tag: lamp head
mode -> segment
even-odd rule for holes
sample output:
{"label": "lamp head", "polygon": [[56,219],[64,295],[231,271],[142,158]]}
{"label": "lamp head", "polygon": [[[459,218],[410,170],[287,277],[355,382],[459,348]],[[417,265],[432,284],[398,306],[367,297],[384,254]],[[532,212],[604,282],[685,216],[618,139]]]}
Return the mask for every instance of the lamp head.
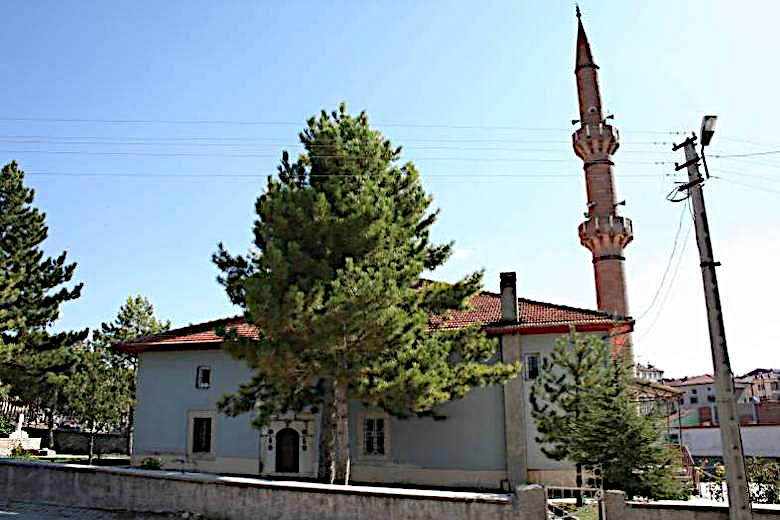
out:
{"label": "lamp head", "polygon": [[717,120],[717,116],[713,115],[705,115],[702,120],[700,135],[701,135],[701,142],[702,146],[708,146],[715,132],[716,124]]}

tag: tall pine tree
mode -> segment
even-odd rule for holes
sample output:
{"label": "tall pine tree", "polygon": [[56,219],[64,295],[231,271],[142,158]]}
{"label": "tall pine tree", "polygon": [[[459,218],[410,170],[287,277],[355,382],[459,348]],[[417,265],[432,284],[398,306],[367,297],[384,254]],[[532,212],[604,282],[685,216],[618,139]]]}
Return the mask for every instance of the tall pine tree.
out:
{"label": "tall pine tree", "polygon": [[8,394],[29,404],[46,407],[49,411],[50,443],[54,416],[60,404],[60,391],[67,378],[72,359],[71,347],[86,337],[88,331],[52,333],[47,329],[58,318],[61,304],[79,297],[82,285],[67,287],[73,276],[76,263],[67,264],[65,252],[55,259],[45,257],[42,247],[48,233],[44,214],[33,206],[34,190],[24,186],[24,174],[14,161],[4,167],[0,173],[0,284],[0,380],[9,387]]}
{"label": "tall pine tree", "polygon": [[454,284],[422,281],[421,275],[442,265],[451,254],[452,244],[431,244],[429,234],[438,212],[430,210],[431,199],[423,189],[418,172],[412,163],[399,164],[401,151],[369,125],[367,115],[350,116],[342,105],[338,111],[310,119],[300,138],[305,151],[295,162],[284,151],[277,178],[268,179],[267,189],[255,204],[258,216],[254,229],[256,252],[246,257],[230,255],[221,245],[213,260],[223,273],[220,278],[233,302],[244,308],[246,319],[258,328],[261,339],[251,340],[227,333],[224,348],[254,369],[254,379],[242,385],[239,392],[223,400],[220,408],[232,415],[254,411],[257,425],[266,424],[271,416],[317,404],[323,408],[320,476],[343,481],[348,463],[348,399],[357,399],[398,416],[434,415],[437,405],[465,396],[471,388],[504,382],[517,374],[519,366],[492,362],[498,346],[476,328],[450,332],[432,332],[429,327],[430,316],[465,307],[469,298],[480,289],[482,273],[474,273]]}

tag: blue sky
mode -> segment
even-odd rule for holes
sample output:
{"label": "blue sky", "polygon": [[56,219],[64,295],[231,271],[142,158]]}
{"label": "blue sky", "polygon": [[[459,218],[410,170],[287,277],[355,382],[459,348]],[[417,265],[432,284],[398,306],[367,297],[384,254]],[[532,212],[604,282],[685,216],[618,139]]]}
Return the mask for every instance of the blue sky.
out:
{"label": "blue sky", "polygon": [[[66,249],[85,285],[81,300],[65,305],[58,328],[94,327],[112,318],[127,296],[141,292],[153,301],[160,317],[184,325],[237,313],[218,284],[210,257],[220,240],[233,252],[245,251],[250,244],[254,202],[284,149],[296,152],[297,134],[308,117],[345,101],[351,111],[366,110],[372,122],[404,149],[404,159],[415,161],[441,213],[434,238],[456,241],[456,255],[436,276],[450,280],[484,267],[486,289],[497,290],[499,271],[517,271],[521,296],[594,309],[595,295],[590,255],[578,242],[577,231],[586,203],[581,164],[570,149],[571,119],[578,118],[573,70],[576,20],[571,2],[230,2],[139,2],[5,3],[1,8],[0,56],[6,72],[0,104],[0,154],[3,162],[17,159],[37,193],[36,204],[47,212],[50,234],[46,247],[52,255]],[[619,198],[627,200],[623,213],[634,220],[635,241],[626,249],[630,305],[637,320],[636,358],[658,365],[674,376],[712,370],[696,248],[685,217],[667,281],[661,286],[683,209],[664,200],[676,179],[673,162],[683,159],[670,148],[708,112],[720,115],[718,132],[709,150],[711,173],[706,192],[716,258],[724,264],[719,272],[730,351],[735,372],[780,364],[780,350],[774,345],[775,301],[780,288],[774,268],[780,250],[777,206],[780,201],[780,159],[774,155],[728,159],[714,155],[780,150],[776,29],[780,3],[755,1],[740,9],[732,2],[632,2],[584,1],[580,8],[601,74],[602,96],[622,135],[622,145],[615,158]]]}

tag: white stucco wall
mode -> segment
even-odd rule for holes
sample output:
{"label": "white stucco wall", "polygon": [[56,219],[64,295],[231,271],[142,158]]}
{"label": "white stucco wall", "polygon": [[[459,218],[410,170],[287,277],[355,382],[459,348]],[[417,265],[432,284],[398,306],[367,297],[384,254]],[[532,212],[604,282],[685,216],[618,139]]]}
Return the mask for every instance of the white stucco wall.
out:
{"label": "white stucco wall", "polygon": [[[271,423],[262,433],[252,426],[249,413],[233,419],[217,413],[217,403],[225,394],[237,390],[240,384],[251,379],[251,371],[223,351],[214,349],[166,352],[147,352],[140,355],[135,431],[134,462],[139,463],[144,457],[153,456],[163,460],[165,467],[224,473],[258,474],[262,460],[262,474],[274,474],[274,452],[270,447],[267,430],[280,431],[285,421]],[[358,437],[358,425],[365,408],[355,401],[350,404],[352,471],[353,480],[438,485],[498,488],[506,477],[502,387],[475,389],[464,399],[443,406],[440,412],[447,416],[447,420],[389,418],[388,456],[383,459],[361,457],[361,441]],[[215,411],[214,438],[215,456],[197,459],[187,456],[188,425],[192,412]],[[305,424],[293,421],[292,426],[309,435],[305,452],[300,452],[301,476],[315,477],[320,417],[307,417],[313,420]],[[209,389],[195,388],[197,367],[206,365],[211,368],[211,384]]]}
{"label": "white stucco wall", "polygon": [[[742,436],[744,455],[754,457],[771,457],[780,458],[780,425],[748,425],[740,428]],[[722,447],[720,433],[720,428],[683,428],[682,435],[682,442],[690,451],[694,457],[714,456],[722,456]]]}
{"label": "white stucco wall", "polygon": [[[146,352],[141,354],[136,408],[134,462],[146,456],[158,456],[170,467],[229,473],[259,474],[263,462],[263,474],[273,473],[272,453],[267,437],[251,426],[250,413],[233,419],[217,413],[217,402],[226,394],[236,391],[240,384],[250,380],[251,370],[219,349],[164,352]],[[356,402],[350,403],[353,480],[498,488],[507,477],[506,447],[503,386],[473,389],[464,399],[443,405],[440,412],[447,416],[447,420],[389,418],[389,449],[385,458],[361,457],[362,439],[358,438],[360,419],[366,408]],[[532,381],[525,381],[525,415],[528,471],[535,472],[532,481],[563,481],[555,475],[572,471],[573,464],[550,460],[542,453],[529,401]],[[214,412],[214,457],[193,461],[187,454],[190,416],[202,412]],[[521,336],[522,355],[537,354],[541,359],[550,355],[560,334]],[[309,467],[302,476],[314,476],[319,417],[297,429],[310,435],[306,453],[301,452],[301,461]],[[209,389],[195,388],[197,367],[206,365],[211,369],[211,384]],[[273,430],[278,431],[282,425],[274,424]]]}
{"label": "white stucco wall", "polygon": [[[186,458],[189,418],[192,412],[216,412],[218,401],[227,393],[235,391],[241,383],[249,380],[251,373],[247,367],[219,349],[166,352],[145,352],[140,355],[135,416],[134,454],[138,457],[146,455],[166,455],[181,459]],[[220,457],[245,460],[236,472],[257,473],[259,466],[259,440],[257,430],[251,426],[249,414],[233,418],[216,413],[213,434],[216,454]],[[208,366],[211,370],[211,383],[208,389],[195,388],[197,366]],[[203,460],[204,466],[209,467],[208,460]]]}

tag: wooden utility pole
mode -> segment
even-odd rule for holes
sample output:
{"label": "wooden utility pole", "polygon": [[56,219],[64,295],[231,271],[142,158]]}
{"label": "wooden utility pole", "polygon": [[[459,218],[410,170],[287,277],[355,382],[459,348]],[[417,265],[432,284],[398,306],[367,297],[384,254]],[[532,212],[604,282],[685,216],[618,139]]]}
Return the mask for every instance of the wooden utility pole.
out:
{"label": "wooden utility pole", "polygon": [[727,348],[724,324],[715,268],[721,264],[714,261],[711,241],[702,188],[704,180],[699,171],[699,157],[695,149],[696,135],[694,134],[683,142],[672,147],[674,151],[684,148],[686,162],[675,167],[677,171],[687,168],[689,182],[677,188],[679,192],[687,191],[691,201],[704,288],[715,380],[718,418],[722,444],[723,460],[725,466],[729,505],[729,520],[752,520],[752,511],[749,496],[741,435],[733,380]]}

